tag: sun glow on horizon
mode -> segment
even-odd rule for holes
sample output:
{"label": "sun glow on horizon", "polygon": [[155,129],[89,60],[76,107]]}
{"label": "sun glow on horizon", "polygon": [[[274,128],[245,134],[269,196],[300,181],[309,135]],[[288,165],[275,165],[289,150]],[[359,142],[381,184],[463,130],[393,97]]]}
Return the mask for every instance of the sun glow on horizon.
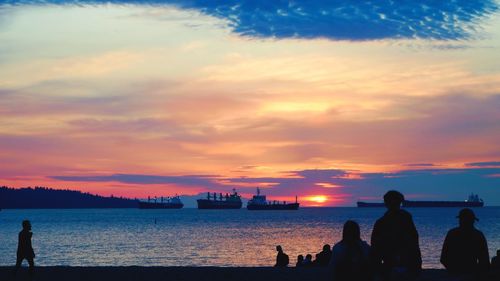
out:
{"label": "sun glow on horizon", "polygon": [[306,200],[313,203],[312,206],[321,206],[326,202],[328,201],[328,196],[324,195],[313,195],[305,198],[305,200]]}

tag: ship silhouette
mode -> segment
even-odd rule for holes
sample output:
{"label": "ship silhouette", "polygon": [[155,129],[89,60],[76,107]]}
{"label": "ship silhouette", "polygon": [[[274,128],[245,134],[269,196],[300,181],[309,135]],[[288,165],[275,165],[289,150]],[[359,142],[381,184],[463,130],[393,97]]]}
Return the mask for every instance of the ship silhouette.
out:
{"label": "ship silhouette", "polygon": [[180,199],[179,196],[175,195],[177,196],[164,198],[162,196],[159,201],[156,197],[152,200],[149,196],[147,201],[139,201],[139,208],[142,209],[178,209],[183,208],[184,205]]}
{"label": "ship silhouette", "polygon": [[[404,200],[402,203],[402,207],[407,207],[405,208],[412,207],[458,207],[462,208],[471,207],[484,207],[484,201],[476,194],[470,194],[467,200],[463,201],[418,201]],[[357,207],[385,207],[385,203],[378,203],[362,202],[361,201],[357,202]]]}
{"label": "ship silhouette", "polygon": [[226,193],[224,197],[221,192],[219,195],[219,199],[217,199],[217,193],[213,193],[213,197],[209,191],[206,199],[198,199],[197,201],[198,209],[240,209],[242,206],[242,202],[241,197],[234,188],[232,194],[228,194]]}
{"label": "ship silhouette", "polygon": [[247,202],[247,209],[250,210],[298,210],[300,204],[297,201],[297,195],[296,198],[295,203],[286,203],[285,201],[281,202],[277,201],[267,201],[266,196],[260,194],[260,190],[261,189],[257,188],[257,194],[253,196],[253,198]]}

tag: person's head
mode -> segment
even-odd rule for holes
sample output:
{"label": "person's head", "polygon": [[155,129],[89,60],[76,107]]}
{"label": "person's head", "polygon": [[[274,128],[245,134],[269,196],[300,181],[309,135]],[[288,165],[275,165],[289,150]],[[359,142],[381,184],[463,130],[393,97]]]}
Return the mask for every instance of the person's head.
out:
{"label": "person's head", "polygon": [[351,242],[355,242],[360,240],[360,228],[357,222],[350,220],[349,220],[345,222],[342,235],[343,239],[342,240],[349,243]]}
{"label": "person's head", "polygon": [[278,245],[277,247],[276,245],[276,249],[278,252],[282,252],[283,250],[281,246],[282,245]]}
{"label": "person's head", "polygon": [[331,251],[331,248],[329,244],[325,244],[323,247],[323,251]]}
{"label": "person's head", "polygon": [[474,225],[475,221],[478,221],[474,213],[471,209],[467,208],[463,208],[465,209],[460,210],[459,215],[456,217],[459,219],[459,223],[460,227],[471,227]]}
{"label": "person's head", "polygon": [[306,261],[311,261],[312,259],[312,255],[311,254],[307,254],[305,258]]}
{"label": "person's head", "polygon": [[298,262],[302,262],[304,260],[304,256],[302,255],[298,255],[297,260]]}
{"label": "person's head", "polygon": [[22,223],[23,230],[29,230],[27,231],[31,230],[31,224],[29,220],[24,220]]}
{"label": "person's head", "polygon": [[397,191],[393,190],[389,191],[384,195],[384,202],[386,207],[390,210],[396,210],[400,209],[401,203],[405,200],[403,194]]}

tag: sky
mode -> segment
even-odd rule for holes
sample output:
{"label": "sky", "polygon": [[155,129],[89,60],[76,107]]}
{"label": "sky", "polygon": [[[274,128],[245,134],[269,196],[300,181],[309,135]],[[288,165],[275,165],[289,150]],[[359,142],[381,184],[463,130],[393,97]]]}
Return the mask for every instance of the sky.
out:
{"label": "sky", "polygon": [[248,199],[258,186],[272,200],[294,200],[296,194],[303,206],[353,206],[357,200],[378,201],[388,189],[400,190],[408,199],[437,200],[464,200],[471,192],[478,193],[487,205],[500,205],[500,4],[494,0],[416,1],[239,1],[181,0],[129,1],[0,0],[0,185],[15,187],[42,186],[133,198],[179,194],[193,196],[209,191],[226,193],[235,188]]}

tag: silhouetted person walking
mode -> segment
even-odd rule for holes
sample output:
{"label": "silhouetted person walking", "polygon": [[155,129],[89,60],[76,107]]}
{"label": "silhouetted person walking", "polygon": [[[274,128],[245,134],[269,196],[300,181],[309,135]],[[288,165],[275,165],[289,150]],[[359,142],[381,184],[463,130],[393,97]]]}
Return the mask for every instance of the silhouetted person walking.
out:
{"label": "silhouetted person walking", "polygon": [[361,240],[360,235],[360,229],[358,224],[354,221],[349,220],[344,225],[343,229],[342,240],[334,245],[330,262],[329,264],[332,270],[333,278],[336,281],[348,280],[359,281],[370,280],[372,276],[370,268],[370,247],[366,242]]}
{"label": "silhouetted person walking", "polygon": [[459,226],[450,230],[447,234],[443,245],[441,257],[441,262],[450,273],[461,275],[475,275],[488,271],[489,265],[489,256],[487,242],[482,232],[478,230],[474,227],[474,223],[478,220],[472,210],[468,208],[465,208],[460,211],[458,216],[459,220]]}
{"label": "silhouetted person walking", "polygon": [[401,204],[404,200],[404,195],[397,191],[389,191],[384,196],[384,203],[388,210],[381,218],[377,220],[374,226],[371,239],[373,265],[376,272],[381,275],[382,279],[387,280],[413,279],[419,275],[421,271],[422,262],[418,234],[410,213],[401,209]]}
{"label": "silhouetted person walking", "polygon": [[276,262],[275,267],[284,267],[288,266],[289,262],[289,257],[283,251],[282,247],[279,244],[276,248],[276,249],[278,252],[276,259]]}
{"label": "silhouetted person walking", "polygon": [[321,252],[317,254],[317,257],[315,261],[316,265],[321,267],[326,266],[329,264],[332,254],[332,252],[329,244],[325,244]]}
{"label": "silhouetted person walking", "polygon": [[14,275],[16,275],[24,259],[28,260],[29,266],[29,270],[30,278],[33,279],[34,273],[34,262],[35,254],[32,245],[31,241],[32,235],[31,228],[31,224],[29,220],[25,220],[21,223],[23,228],[21,232],[19,232],[18,241],[17,255],[17,259],[15,267]]}

